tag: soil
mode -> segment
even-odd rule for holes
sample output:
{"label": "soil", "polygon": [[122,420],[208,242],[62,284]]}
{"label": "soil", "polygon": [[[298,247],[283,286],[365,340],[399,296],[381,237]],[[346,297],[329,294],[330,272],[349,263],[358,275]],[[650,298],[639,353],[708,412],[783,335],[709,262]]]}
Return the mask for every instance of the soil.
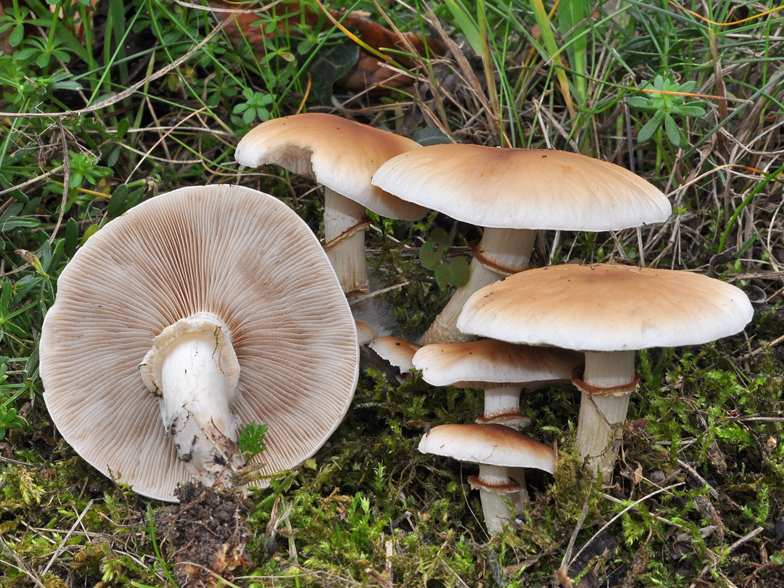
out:
{"label": "soil", "polygon": [[235,572],[248,570],[253,565],[245,547],[251,536],[251,532],[246,522],[252,508],[246,498],[227,490],[214,490],[188,482],[174,493],[181,502],[177,505],[163,509],[156,514],[156,527],[169,541],[169,553],[167,559],[174,562],[173,569],[174,578],[181,588],[218,586],[221,578],[231,581]]}

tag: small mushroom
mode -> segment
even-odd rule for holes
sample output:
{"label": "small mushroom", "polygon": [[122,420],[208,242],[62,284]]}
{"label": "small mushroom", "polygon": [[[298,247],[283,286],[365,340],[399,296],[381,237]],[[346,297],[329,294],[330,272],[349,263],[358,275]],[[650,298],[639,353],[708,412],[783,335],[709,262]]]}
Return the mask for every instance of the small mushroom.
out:
{"label": "small mushroom", "polygon": [[516,345],[492,339],[485,339],[473,342],[433,344],[422,347],[413,357],[413,366],[421,370],[425,381],[436,386],[452,386],[484,389],[484,415],[476,420],[482,424],[500,424],[519,430],[527,426],[531,420],[520,413],[520,395],[523,388],[534,390],[558,383],[569,382],[574,368],[585,361],[582,354],[567,350]]}
{"label": "small mushroom", "polygon": [[389,219],[418,220],[427,213],[427,209],[399,199],[370,184],[370,179],[381,164],[394,156],[421,147],[415,141],[334,115],[319,113],[308,113],[270,120],[254,128],[238,144],[235,156],[239,163],[252,167],[268,164],[278,165],[290,171],[316,180],[324,186],[325,194],[324,224],[326,241],[325,248],[346,294],[350,296],[369,290],[365,257],[364,236],[368,221],[365,212],[366,208]]}
{"label": "small mushroom", "polygon": [[[479,489],[486,526],[489,533],[495,535],[501,533],[504,525],[511,521],[516,511],[522,510],[523,504],[519,501],[528,494],[521,492],[521,485],[509,476],[509,468],[535,468],[553,474],[555,466],[555,455],[552,449],[510,428],[498,425],[462,424],[438,425],[424,435],[419,445],[419,452],[453,458],[461,461],[479,464],[479,476],[469,476],[468,481],[472,488]],[[507,501],[512,499],[512,509]]]}
{"label": "small mushroom", "polygon": [[460,333],[455,324],[463,305],[474,292],[504,277],[529,268],[537,230],[605,231],[636,227],[664,221],[671,215],[671,206],[666,197],[648,182],[622,167],[578,154],[559,151],[499,148],[462,144],[441,144],[404,153],[384,163],[373,176],[373,184],[404,200],[442,212],[460,221],[474,224],[485,228],[482,240],[474,249],[469,282],[457,290],[444,309],[421,339],[422,344],[466,341],[468,336]]}
{"label": "small mushroom", "polygon": [[356,326],[358,342],[359,345],[362,346],[366,345],[372,341],[376,338],[375,332],[371,326],[364,322],[356,320],[355,322]]}
{"label": "small mushroom", "polygon": [[656,347],[670,347],[705,343],[740,332],[753,317],[753,309],[744,292],[727,283],[691,272],[641,268],[630,266],[596,264],[583,266],[569,264],[542,268],[518,274],[479,290],[466,303],[457,324],[461,331],[515,343],[556,346],[585,352],[585,368],[573,373],[573,382],[582,393],[576,445],[581,456],[593,473],[600,469],[606,482],[611,479],[616,455],[611,449],[618,428],[625,420],[630,396],[638,384],[635,368],[635,350]]}
{"label": "small mushroom", "polygon": [[388,336],[383,336],[375,339],[367,346],[372,350],[383,360],[398,370],[401,375],[409,374],[414,367],[412,361],[415,353],[420,349],[419,345],[407,341],[396,337]]}
{"label": "small mushroom", "polygon": [[268,424],[267,449],[253,460],[264,475],[291,468],[313,455],[337,427],[348,409],[358,379],[358,349],[354,321],[334,272],[315,236],[293,211],[273,197],[239,186],[207,186],[180,189],[148,200],[101,228],[77,253],[59,277],[56,301],[45,317],[40,344],[40,366],[47,408],[60,433],[86,461],[103,473],[129,484],[138,494],[172,502],[179,482],[226,483],[231,471],[243,464],[235,449],[239,426],[252,422]]}

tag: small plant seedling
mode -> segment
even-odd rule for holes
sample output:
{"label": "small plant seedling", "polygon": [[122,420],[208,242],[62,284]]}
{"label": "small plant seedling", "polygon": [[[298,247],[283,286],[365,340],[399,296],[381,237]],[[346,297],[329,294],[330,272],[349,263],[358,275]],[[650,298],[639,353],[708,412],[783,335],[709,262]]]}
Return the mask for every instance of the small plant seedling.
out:
{"label": "small plant seedling", "polygon": [[246,457],[248,461],[264,451],[266,448],[266,444],[264,441],[265,436],[268,429],[267,425],[251,422],[241,429],[239,436],[238,448]]}
{"label": "small plant seedling", "polygon": [[449,236],[443,229],[437,228],[430,231],[429,240],[420,248],[420,261],[425,268],[435,272],[435,278],[440,288],[450,286],[458,287],[466,285],[470,277],[470,270],[469,265],[465,257],[459,257],[446,261],[444,257],[449,248]]}
{"label": "small plant seedling", "polygon": [[[637,138],[640,143],[644,143],[651,139],[663,124],[668,140],[673,146],[687,148],[689,143],[685,135],[675,122],[673,115],[696,117],[705,117],[707,103],[703,101],[695,101],[686,103],[683,95],[660,93],[651,93],[644,96],[635,96],[627,99],[626,103],[632,108],[653,114],[652,118],[645,124],[639,132]],[[696,88],[696,81],[690,81],[680,84],[658,75],[653,80],[644,84],[641,88],[656,90],[663,92],[677,92],[690,93]]]}

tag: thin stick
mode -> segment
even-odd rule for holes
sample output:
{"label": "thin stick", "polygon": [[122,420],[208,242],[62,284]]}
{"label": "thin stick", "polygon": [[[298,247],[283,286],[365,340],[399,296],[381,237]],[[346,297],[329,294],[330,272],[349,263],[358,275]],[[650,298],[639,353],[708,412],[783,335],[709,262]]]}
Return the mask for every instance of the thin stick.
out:
{"label": "thin stick", "polygon": [[56,560],[68,540],[85,515],[93,505],[94,501],[95,500],[91,499],[69,531],[63,539],[47,565],[41,575],[45,575]]}
{"label": "thin stick", "polygon": [[578,535],[588,513],[590,502],[590,494],[593,487],[593,482],[591,482],[579,519],[573,532],[561,563],[559,569],[567,573],[570,558]]}
{"label": "thin stick", "polygon": [[627,507],[609,521],[596,533],[589,539],[571,560],[563,572],[568,573],[568,569],[594,540],[607,528],[624,514],[642,502],[656,495],[661,493],[683,485],[686,483],[684,481],[676,484],[660,489],[639,499]]}
{"label": "thin stick", "polygon": [[355,298],[350,301],[350,306],[353,306],[365,300],[370,299],[376,297],[381,294],[394,290],[399,289],[409,284],[409,282],[408,281],[378,290]]}

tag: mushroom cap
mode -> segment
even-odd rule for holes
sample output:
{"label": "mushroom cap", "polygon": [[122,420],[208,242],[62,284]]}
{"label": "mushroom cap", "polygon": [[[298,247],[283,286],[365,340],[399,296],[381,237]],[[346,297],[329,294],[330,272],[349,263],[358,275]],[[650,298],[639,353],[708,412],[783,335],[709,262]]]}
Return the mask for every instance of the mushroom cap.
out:
{"label": "mushroom cap", "polygon": [[419,345],[407,341],[396,337],[389,336],[385,336],[374,339],[367,345],[381,358],[389,363],[394,367],[399,369],[401,373],[406,373],[411,371],[414,367],[412,360],[416,352],[420,349]]}
{"label": "mushroom cap", "polygon": [[563,151],[498,148],[465,144],[440,144],[401,154],[382,165],[373,177],[373,184],[405,200],[440,211],[458,220],[486,227],[524,229],[580,230],[591,231],[616,230],[665,221],[671,215],[671,206],[667,198],[650,183],[624,168],[601,160]]}
{"label": "mushroom cap", "polygon": [[737,333],[752,319],[753,309],[745,293],[730,284],[695,273],[604,264],[584,265],[567,264],[540,268],[519,273],[481,289],[471,296],[458,319],[457,326],[463,332],[519,343],[554,346],[585,351],[616,351],[701,344]]}
{"label": "mushroom cap", "polygon": [[296,214],[274,197],[240,186],[206,186],[180,189],[148,200],[101,228],[76,254],[59,278],[56,302],[45,317],[40,344],[40,367],[47,407],[61,434],[86,461],[102,472],[129,484],[136,492],[154,498],[173,501],[175,486],[190,479],[171,439],[166,436],[157,397],[143,383],[139,367],[156,338],[168,326],[197,313],[214,313],[227,325],[240,367],[239,382],[231,412],[244,424],[252,422],[268,424],[267,449],[252,461],[267,464],[260,473],[269,474],[293,467],[314,454],[341,422],[352,398],[358,378],[358,348],[353,317],[334,272],[318,240]]}
{"label": "mushroom cap", "polygon": [[555,454],[551,448],[513,429],[499,425],[463,424],[448,424],[434,427],[421,439],[418,450],[422,453],[450,457],[466,462],[505,467],[534,468],[553,473],[555,465]]}
{"label": "mushroom cap", "polygon": [[361,346],[366,345],[375,339],[375,333],[372,327],[366,323],[361,321],[356,320],[355,323],[357,332],[358,344]]}
{"label": "mushroom cap", "polygon": [[312,178],[335,192],[361,204],[375,213],[388,218],[414,221],[424,217],[428,209],[400,199],[371,184],[371,178],[382,163],[402,153],[421,147],[418,143],[395,134],[333,115],[321,113],[308,113],[269,120],[256,127],[244,136],[237,146],[235,157],[240,164],[252,167],[268,164],[278,165],[294,173]]}
{"label": "mushroom cap", "polygon": [[492,339],[484,339],[478,341],[463,343],[447,343],[426,345],[417,351],[412,360],[415,368],[421,370],[425,381],[436,386],[452,385],[469,388],[484,388],[520,384],[531,390],[560,380],[567,381],[571,379],[573,369],[584,361],[583,355],[569,350],[518,345]]}

